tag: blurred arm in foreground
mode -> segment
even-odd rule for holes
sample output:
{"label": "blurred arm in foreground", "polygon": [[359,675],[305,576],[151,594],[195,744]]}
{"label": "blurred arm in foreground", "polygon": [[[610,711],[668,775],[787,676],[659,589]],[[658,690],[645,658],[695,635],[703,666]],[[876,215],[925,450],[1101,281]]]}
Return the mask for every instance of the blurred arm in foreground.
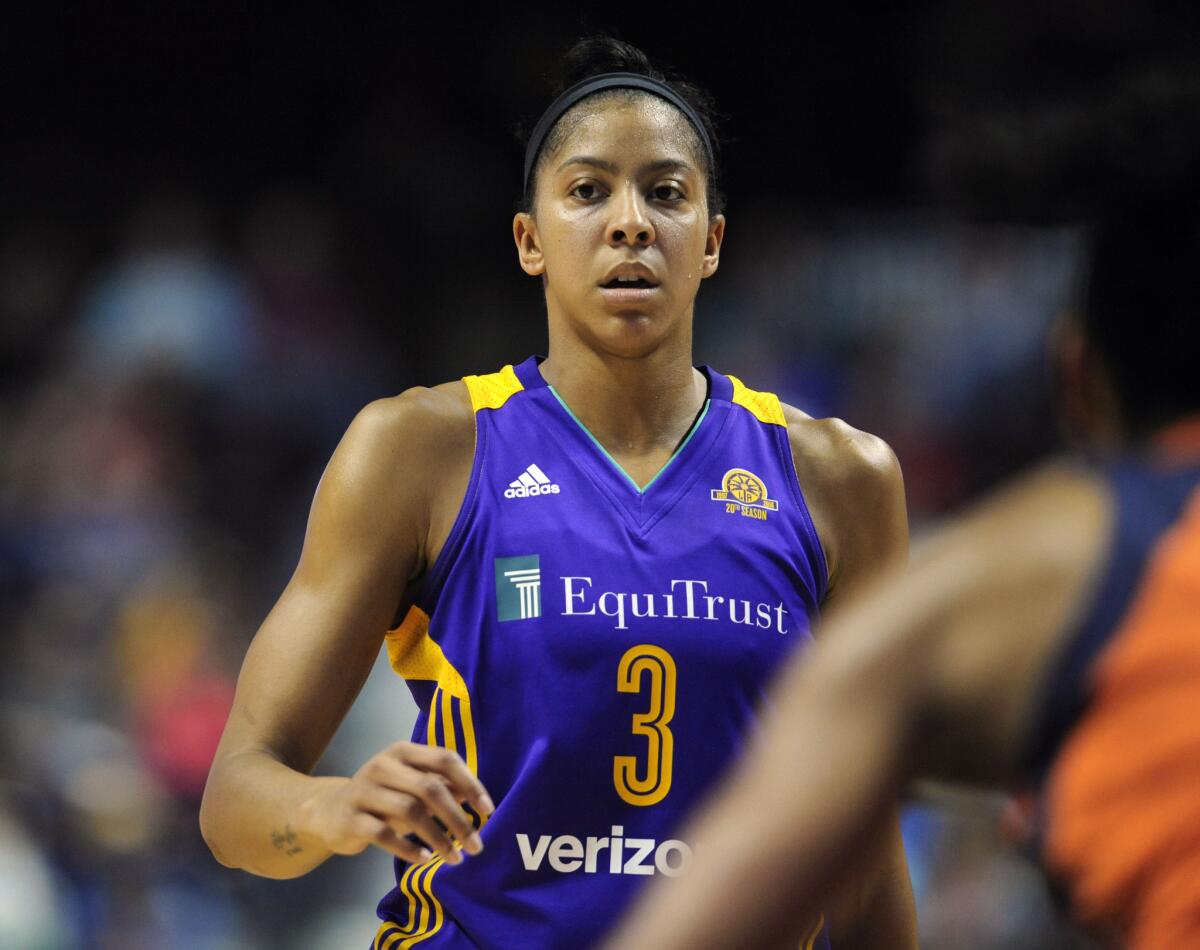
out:
{"label": "blurred arm in foreground", "polygon": [[882,583],[871,595],[832,619],[812,654],[793,665],[778,685],[778,700],[748,761],[703,812],[689,833],[700,845],[694,868],[685,877],[650,892],[610,946],[624,948],[783,946],[796,938],[793,908],[819,905],[835,894],[847,867],[846,857],[875,837],[909,778],[920,773],[954,780],[1005,781],[1017,775],[1024,736],[1044,670],[1093,571],[1108,523],[1108,501],[1101,485],[1084,475],[1058,467],[1032,477],[949,529],[903,575]]}
{"label": "blurred arm in foreground", "polygon": [[[1060,406],[1070,427],[1095,456],[1088,464],[1063,462],[1018,481],[941,533],[903,575],[890,578],[828,622],[814,651],[791,666],[777,688],[777,703],[748,759],[684,834],[697,843],[695,868],[677,881],[652,888],[608,944],[609,950],[798,945],[795,908],[814,906],[836,894],[852,865],[846,859],[877,834],[893,800],[914,776],[997,784],[1032,782],[1040,792],[1045,864],[1065,885],[1076,917],[1143,950],[1200,945],[1200,727],[1194,712],[1200,702],[1200,388],[1195,384],[1200,340],[1200,205],[1193,168],[1200,167],[1200,82],[1166,88],[1156,80],[1117,98],[1111,110],[1091,106],[1075,129],[1080,161],[1112,160],[1093,239],[1081,312],[1056,339]],[[1134,155],[1093,147],[1122,122],[1112,116],[1170,130],[1171,154]],[[1116,143],[1164,152],[1150,133]],[[1138,187],[1118,187],[1133,169]]]}

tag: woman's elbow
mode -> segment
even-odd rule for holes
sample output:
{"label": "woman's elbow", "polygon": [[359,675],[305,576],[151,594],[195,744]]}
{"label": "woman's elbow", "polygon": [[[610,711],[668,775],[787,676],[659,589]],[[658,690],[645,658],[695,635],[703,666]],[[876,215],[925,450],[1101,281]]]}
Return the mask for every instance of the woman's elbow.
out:
{"label": "woman's elbow", "polygon": [[201,836],[216,861],[227,868],[237,866],[226,858],[221,849],[221,825],[219,811],[219,807],[216,802],[219,797],[213,790],[213,777],[211,773],[201,801],[198,816],[198,820]]}

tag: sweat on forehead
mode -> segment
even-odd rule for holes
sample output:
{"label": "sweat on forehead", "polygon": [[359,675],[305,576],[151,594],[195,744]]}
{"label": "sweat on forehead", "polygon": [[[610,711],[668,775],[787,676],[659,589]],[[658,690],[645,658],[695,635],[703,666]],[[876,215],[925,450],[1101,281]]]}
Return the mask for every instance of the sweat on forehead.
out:
{"label": "sweat on forehead", "polygon": [[610,89],[587,97],[568,110],[552,127],[540,149],[533,173],[535,183],[547,162],[560,153],[576,131],[590,119],[601,118],[611,109],[634,105],[643,108],[659,122],[669,123],[670,135],[683,143],[695,164],[706,176],[711,174],[703,145],[698,134],[688,119],[669,103],[650,93],[635,89]]}

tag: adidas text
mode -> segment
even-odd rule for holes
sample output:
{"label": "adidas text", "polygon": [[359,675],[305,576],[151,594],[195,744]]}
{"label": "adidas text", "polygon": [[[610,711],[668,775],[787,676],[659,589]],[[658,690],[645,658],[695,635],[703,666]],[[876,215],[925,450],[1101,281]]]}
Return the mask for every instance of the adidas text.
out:
{"label": "adidas text", "polygon": [[550,478],[535,464],[531,464],[516,479],[512,481],[504,493],[505,498],[521,498],[560,493],[560,485],[551,482]]}
{"label": "adidas text", "polygon": [[550,484],[546,485],[535,485],[531,487],[520,485],[516,487],[510,487],[504,491],[504,497],[509,498],[515,498],[530,497],[538,495],[556,494],[560,493],[560,486],[557,484]]}

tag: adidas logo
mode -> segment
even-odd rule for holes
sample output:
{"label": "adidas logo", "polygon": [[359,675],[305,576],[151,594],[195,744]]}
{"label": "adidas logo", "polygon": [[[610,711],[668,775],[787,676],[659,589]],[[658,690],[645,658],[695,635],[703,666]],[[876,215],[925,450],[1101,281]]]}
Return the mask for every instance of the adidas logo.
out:
{"label": "adidas logo", "polygon": [[560,486],[550,480],[536,464],[530,464],[524,472],[515,480],[510,483],[510,487],[505,490],[504,497],[509,498],[521,498],[560,493]]}

